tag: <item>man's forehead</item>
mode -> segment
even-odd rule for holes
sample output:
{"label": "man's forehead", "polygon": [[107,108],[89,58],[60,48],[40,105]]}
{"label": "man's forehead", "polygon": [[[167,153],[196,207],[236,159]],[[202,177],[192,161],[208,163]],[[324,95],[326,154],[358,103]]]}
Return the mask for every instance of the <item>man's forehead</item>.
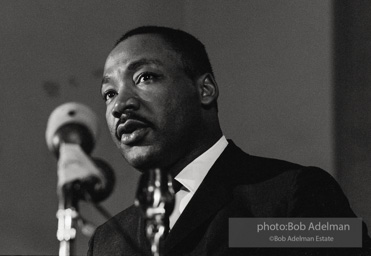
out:
{"label": "man's forehead", "polygon": [[179,60],[181,64],[180,55],[176,52],[175,52],[163,38],[157,35],[153,34],[144,34],[142,35],[135,35],[128,38],[118,44],[111,52],[108,57],[106,61],[105,70],[113,66],[118,65],[128,65],[132,62],[141,62],[142,64],[146,62],[149,64],[155,64],[159,65],[164,63],[169,60],[178,62]]}

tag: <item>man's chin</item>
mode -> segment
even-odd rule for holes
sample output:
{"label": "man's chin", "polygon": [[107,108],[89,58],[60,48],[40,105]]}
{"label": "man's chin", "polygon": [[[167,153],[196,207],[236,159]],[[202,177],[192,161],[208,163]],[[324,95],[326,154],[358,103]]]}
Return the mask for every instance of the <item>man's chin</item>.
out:
{"label": "man's chin", "polygon": [[159,167],[160,164],[158,160],[156,160],[156,155],[155,151],[152,146],[133,146],[129,148],[121,148],[121,152],[126,161],[133,167],[139,171],[143,171],[147,169],[155,168]]}

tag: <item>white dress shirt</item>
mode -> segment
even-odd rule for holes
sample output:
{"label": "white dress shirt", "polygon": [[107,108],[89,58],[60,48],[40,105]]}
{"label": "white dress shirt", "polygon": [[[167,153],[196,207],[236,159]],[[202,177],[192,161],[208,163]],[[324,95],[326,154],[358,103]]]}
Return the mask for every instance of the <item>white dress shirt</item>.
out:
{"label": "white dress shirt", "polygon": [[222,153],[228,144],[228,142],[224,135],[215,143],[215,144],[202,154],[185,167],[175,178],[179,182],[182,184],[181,189],[176,193],[175,198],[176,202],[175,205],[174,210],[170,217],[170,229],[172,228],[179,217],[195,193],[205,177],[212,166]]}

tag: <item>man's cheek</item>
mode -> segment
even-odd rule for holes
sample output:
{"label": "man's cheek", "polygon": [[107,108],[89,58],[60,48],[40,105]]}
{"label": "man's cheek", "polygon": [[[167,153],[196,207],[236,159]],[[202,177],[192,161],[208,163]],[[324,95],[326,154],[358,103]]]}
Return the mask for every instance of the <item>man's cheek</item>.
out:
{"label": "man's cheek", "polygon": [[166,99],[168,98],[167,93],[169,93],[165,89],[166,86],[164,85],[160,86],[154,86],[146,90],[144,90],[137,92],[138,95],[140,99],[144,102],[156,104],[157,103],[164,104]]}

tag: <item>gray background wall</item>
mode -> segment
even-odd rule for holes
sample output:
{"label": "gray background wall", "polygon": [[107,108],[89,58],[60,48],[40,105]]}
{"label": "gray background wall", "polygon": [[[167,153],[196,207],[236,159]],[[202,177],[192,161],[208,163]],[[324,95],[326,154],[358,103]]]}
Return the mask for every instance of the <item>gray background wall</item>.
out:
{"label": "gray background wall", "polygon": [[371,191],[370,187],[371,179],[371,138],[370,134],[371,128],[371,51],[371,1],[366,1],[358,0],[356,1],[335,1],[334,8],[335,18],[334,25],[334,80],[333,85],[334,97],[334,109],[333,114],[334,118],[335,156],[335,168],[337,171],[337,177],[345,192],[351,200],[352,205],[359,215],[365,218],[370,228],[371,212],[369,201],[371,201]]}
{"label": "gray background wall", "polygon": [[[57,209],[56,184],[56,161],[46,147],[44,136],[47,119],[53,109],[64,102],[77,101],[89,106],[100,116],[102,132],[93,154],[110,162],[116,171],[117,186],[113,195],[103,204],[113,215],[133,203],[138,173],[126,164],[110,141],[104,118],[105,105],[99,94],[101,75],[105,59],[115,41],[128,29],[141,25],[151,24],[170,26],[191,32],[205,43],[214,67],[221,94],[219,102],[220,108],[220,117],[224,133],[246,151],[252,154],[285,159],[307,165],[314,165],[324,168],[335,176],[333,125],[334,114],[333,101],[333,60],[332,56],[333,10],[332,2],[320,0],[312,1],[283,0],[279,1],[258,0],[240,1],[183,1],[179,0],[155,1],[136,0],[116,1],[60,1],[38,0],[30,1],[2,0],[0,11],[0,87],[1,91],[0,114],[0,254],[58,254],[58,242],[55,237],[57,226],[55,214]],[[81,203],[81,213],[99,225],[105,221],[91,206]],[[77,254],[86,254],[88,240],[79,233],[77,241]],[[363,216],[369,222],[371,209],[365,204],[357,204],[357,210],[368,216]],[[359,184],[353,183],[346,186],[349,192]]]}

